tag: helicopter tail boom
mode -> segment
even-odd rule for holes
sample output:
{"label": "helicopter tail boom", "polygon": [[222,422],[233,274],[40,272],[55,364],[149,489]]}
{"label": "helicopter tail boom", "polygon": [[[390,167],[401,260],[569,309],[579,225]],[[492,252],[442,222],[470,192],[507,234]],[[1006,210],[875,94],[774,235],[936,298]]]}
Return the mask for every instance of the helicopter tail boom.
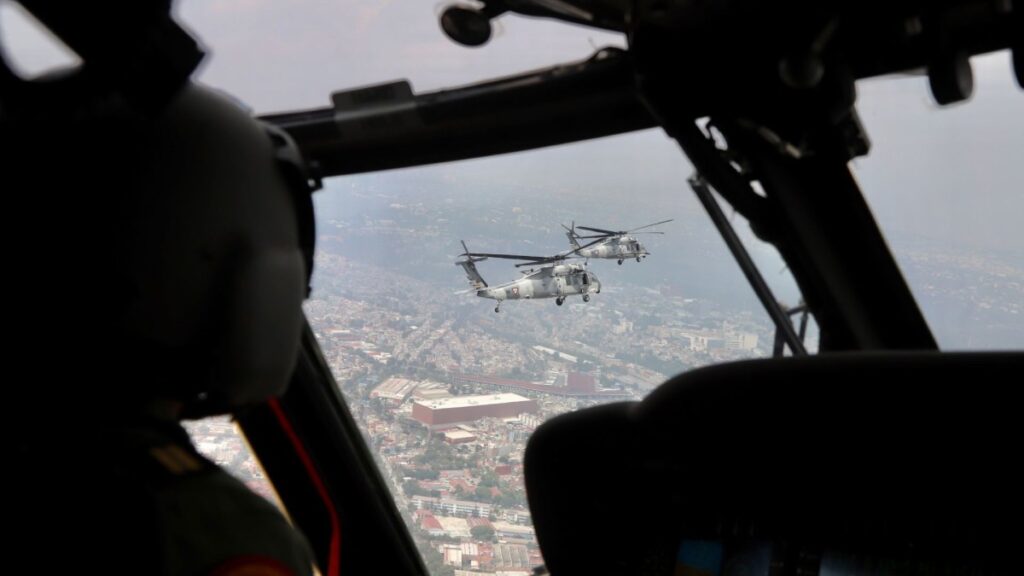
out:
{"label": "helicopter tail boom", "polygon": [[482,277],[475,266],[475,262],[479,261],[486,260],[486,257],[476,257],[470,253],[464,241],[461,241],[464,251],[462,255],[466,259],[456,261],[455,264],[462,267],[466,274],[472,289],[479,291],[484,288],[489,287],[487,283]]}
{"label": "helicopter tail boom", "polygon": [[473,289],[480,290],[489,286],[479,273],[475,265],[475,261],[471,260],[462,260],[455,263],[463,268]]}
{"label": "helicopter tail boom", "polygon": [[561,226],[566,229],[566,234],[569,240],[571,246],[574,251],[582,248],[578,242],[578,237],[575,231],[575,223],[573,222],[571,228],[563,225]]}

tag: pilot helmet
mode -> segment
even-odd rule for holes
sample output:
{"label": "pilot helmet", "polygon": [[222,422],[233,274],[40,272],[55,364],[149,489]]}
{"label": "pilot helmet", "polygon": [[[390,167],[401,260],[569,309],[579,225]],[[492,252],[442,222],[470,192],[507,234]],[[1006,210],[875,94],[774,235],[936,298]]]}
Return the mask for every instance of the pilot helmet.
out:
{"label": "pilot helmet", "polygon": [[78,68],[31,80],[19,77],[0,55],[0,154],[6,161],[0,176],[10,212],[33,223],[27,236],[10,233],[7,267],[20,273],[21,281],[11,283],[9,301],[20,303],[9,317],[9,331],[17,336],[11,356],[45,369],[31,371],[33,381],[16,388],[26,396],[22,405],[95,415],[97,407],[108,413],[165,399],[181,403],[193,414],[227,412],[283,392],[295,365],[303,325],[302,302],[308,294],[315,237],[311,193],[320,184],[309,177],[297,147],[284,132],[256,119],[233,98],[187,79],[202,55],[194,41],[159,9],[143,31],[110,25],[111,40],[88,53]]}
{"label": "pilot helmet", "polygon": [[282,393],[296,361],[303,321],[301,304],[308,293],[314,233],[310,189],[295,147],[285,133],[257,121],[233,101],[209,88],[187,83],[156,120],[137,172],[139,194],[129,199],[129,233],[124,235],[127,270],[133,293],[120,318],[125,343],[148,361],[142,370],[166,370],[169,378],[148,372],[156,381],[152,392],[169,395],[187,403],[193,412],[226,411]]}
{"label": "pilot helmet", "polygon": [[[130,115],[89,115],[86,120],[62,122],[43,144],[23,141],[17,149],[24,162],[19,168],[36,173],[58,165],[18,197],[27,211],[45,215],[46,231],[35,235],[37,250],[26,258],[33,281],[27,297],[36,304],[35,317],[23,321],[26,342],[41,338],[51,355],[74,369],[54,376],[71,403],[82,402],[82,413],[129,411],[165,399],[185,406],[185,412],[198,416],[230,411],[284,392],[295,364],[303,325],[302,303],[309,292],[314,236],[311,191],[317,185],[307,177],[297,148],[285,133],[255,119],[234,100],[210,88],[187,81],[157,114],[141,120]],[[34,139],[41,130],[25,131]],[[30,354],[43,353],[36,345]]]}

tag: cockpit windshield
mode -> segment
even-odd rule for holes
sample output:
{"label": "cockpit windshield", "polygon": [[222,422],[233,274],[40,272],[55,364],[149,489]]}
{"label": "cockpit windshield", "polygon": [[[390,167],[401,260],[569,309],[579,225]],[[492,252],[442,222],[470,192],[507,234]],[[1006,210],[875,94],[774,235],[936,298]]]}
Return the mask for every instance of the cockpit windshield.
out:
{"label": "cockpit windshield", "polygon": [[[522,451],[531,431],[549,416],[604,402],[640,398],[672,374],[715,362],[770,355],[780,348],[775,328],[686,183],[694,170],[676,145],[657,129],[493,158],[331,179],[316,199],[319,238],[313,296],[305,309],[336,378],[392,489],[397,503],[432,573],[520,571],[541,563],[522,484]],[[971,107],[933,122],[926,92],[917,80],[864,86],[865,121],[878,143],[875,152],[855,165],[870,201],[941,343],[957,347],[1024,343],[1021,246],[1012,226],[988,227],[1022,212],[1019,174],[995,167],[986,153],[995,147],[1009,154],[1024,147],[1024,133],[991,122],[1008,114]],[[179,12],[215,49],[202,79],[232,91],[261,113],[323,105],[334,90],[408,78],[417,92],[455,86],[585,58],[601,45],[625,46],[621,35],[513,16],[504,17],[493,41],[479,50],[457,46],[443,35],[430,8],[411,2],[326,5],[299,10],[289,5],[185,2]],[[564,286],[542,272],[530,289],[510,286],[502,295],[521,298],[493,308],[468,291],[455,262],[464,241],[474,252],[548,255],[569,249],[564,230],[582,221],[597,229],[625,230],[667,218],[673,220],[642,240],[649,257],[641,261],[638,237],[592,246],[621,251],[585,260],[602,278],[600,293],[559,295]],[[802,298],[777,252],[756,238],[746,221],[723,204],[727,216],[784,309],[798,319]],[[491,287],[521,277],[507,260],[476,261],[480,274]],[[975,187],[998,188],[1004,203],[976,210],[969,205]],[[1010,87],[983,82],[978,95],[992,106],[1011,106],[1000,94]],[[942,215],[961,217],[944,238],[921,233]],[[981,124],[985,131],[971,130],[975,144],[958,138],[964,122]],[[810,351],[817,347],[813,317],[805,337]],[[964,217],[982,226],[971,236],[960,225]],[[576,281],[597,283],[587,270]],[[966,182],[938,174],[968,174]]]}

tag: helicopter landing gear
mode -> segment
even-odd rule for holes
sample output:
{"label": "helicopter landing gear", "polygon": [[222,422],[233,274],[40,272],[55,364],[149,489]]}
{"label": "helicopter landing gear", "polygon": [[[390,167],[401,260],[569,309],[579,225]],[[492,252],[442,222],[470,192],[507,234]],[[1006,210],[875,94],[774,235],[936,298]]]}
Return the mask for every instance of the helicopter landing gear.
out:
{"label": "helicopter landing gear", "polygon": [[495,306],[494,311],[495,313],[499,313],[500,311],[500,306]]}
{"label": "helicopter landing gear", "polygon": [[556,300],[556,305],[561,306],[563,305],[564,301],[564,297],[557,297]]}
{"label": "helicopter landing gear", "polygon": [[582,297],[582,298],[584,302],[588,302],[590,301],[590,297],[589,294],[584,294]]}
{"label": "helicopter landing gear", "polygon": [[624,260],[620,259],[617,261],[618,265],[622,265],[623,261]]}
{"label": "helicopter landing gear", "polygon": [[640,257],[636,257],[636,262],[641,262],[641,258]]}

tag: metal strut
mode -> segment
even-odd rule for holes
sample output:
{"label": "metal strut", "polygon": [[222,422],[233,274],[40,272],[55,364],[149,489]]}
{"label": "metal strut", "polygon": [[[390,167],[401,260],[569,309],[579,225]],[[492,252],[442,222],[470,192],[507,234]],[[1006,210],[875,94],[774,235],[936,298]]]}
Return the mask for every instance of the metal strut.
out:
{"label": "metal strut", "polygon": [[[776,329],[776,337],[775,356],[782,356],[782,348],[779,343],[787,344],[793,355],[803,356],[807,354],[802,335],[798,335],[786,311],[783,310],[746,250],[731,224],[726,217],[702,176],[696,174],[688,179],[689,184],[702,204],[736,260],[745,276],[775,325]],[[793,309],[799,311],[799,307]]]}

